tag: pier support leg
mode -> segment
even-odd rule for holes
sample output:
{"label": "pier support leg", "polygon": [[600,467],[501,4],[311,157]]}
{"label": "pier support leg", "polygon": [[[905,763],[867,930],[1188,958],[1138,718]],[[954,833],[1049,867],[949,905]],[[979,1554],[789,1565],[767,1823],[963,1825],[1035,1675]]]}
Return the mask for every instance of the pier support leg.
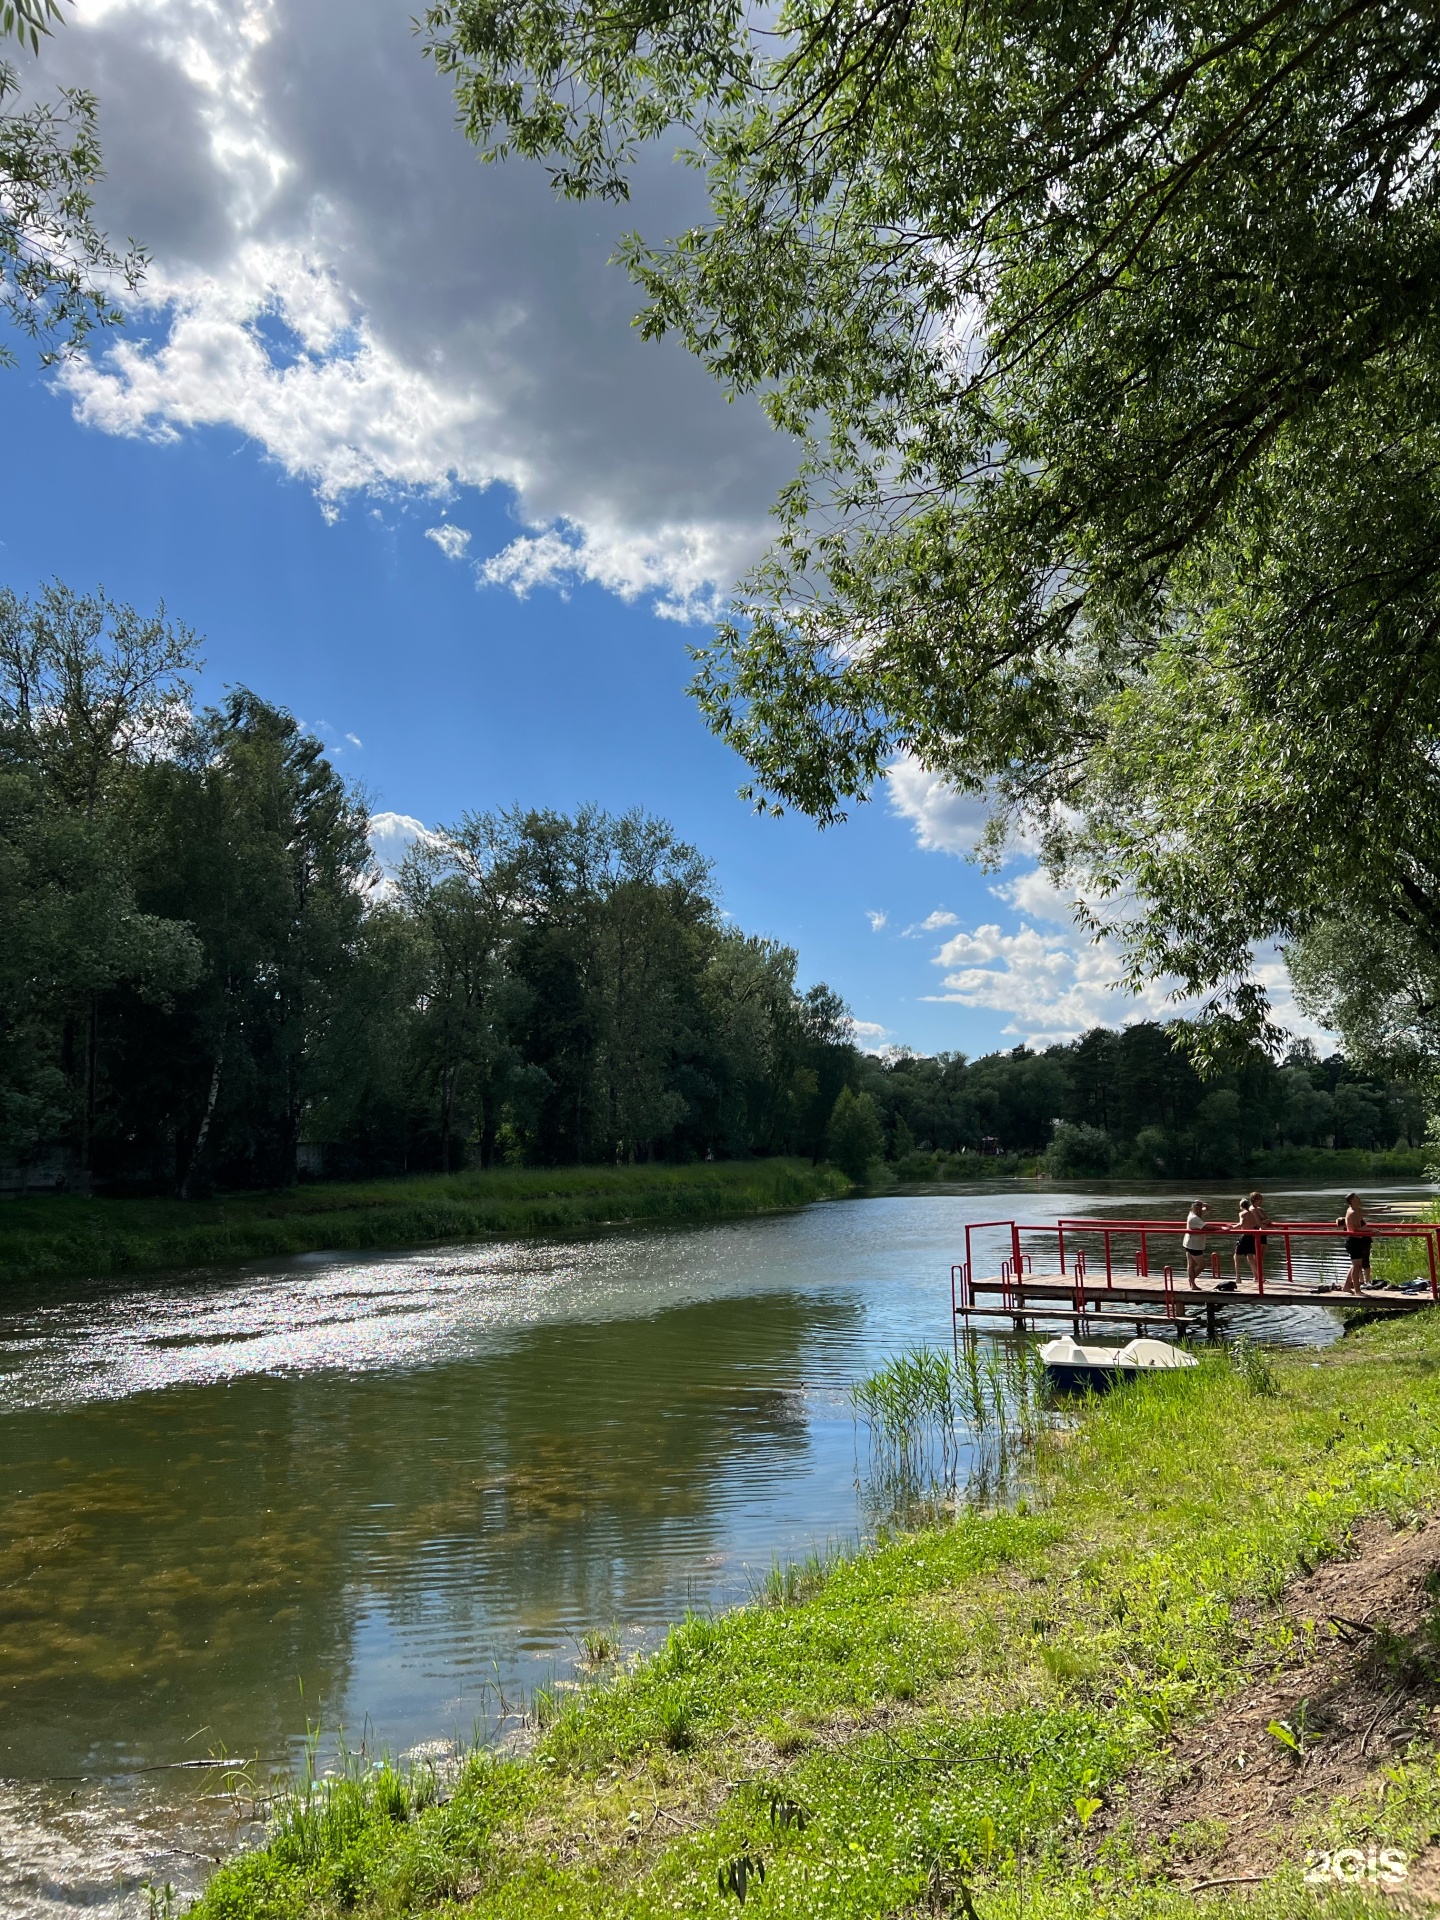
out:
{"label": "pier support leg", "polygon": [[1218,1311],[1216,1305],[1212,1302],[1206,1305],[1206,1316],[1207,1336],[1212,1342],[1217,1338],[1218,1330]]}

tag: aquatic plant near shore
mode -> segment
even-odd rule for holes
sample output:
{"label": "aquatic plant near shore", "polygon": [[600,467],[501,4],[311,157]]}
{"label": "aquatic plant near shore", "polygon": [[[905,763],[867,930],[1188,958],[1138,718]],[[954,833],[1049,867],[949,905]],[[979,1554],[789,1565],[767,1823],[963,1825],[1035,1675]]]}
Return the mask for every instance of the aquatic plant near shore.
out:
{"label": "aquatic plant near shore", "polygon": [[986,1499],[994,1498],[1010,1483],[1017,1447],[1023,1452],[1040,1428],[1046,1377],[1033,1345],[984,1344],[969,1334],[953,1354],[930,1348],[911,1349],[893,1357],[851,1389],[852,1404],[869,1431],[869,1461],[861,1499],[873,1524],[917,1524],[952,1502],[958,1493],[962,1459],[968,1458],[966,1493]]}
{"label": "aquatic plant near shore", "polygon": [[970,1335],[954,1356],[939,1349],[917,1348],[896,1355],[852,1387],[852,1403],[869,1427],[875,1441],[909,1454],[936,1438],[948,1451],[962,1422],[976,1436],[1030,1431],[1043,1396],[1044,1370],[1032,1345],[984,1347]]}

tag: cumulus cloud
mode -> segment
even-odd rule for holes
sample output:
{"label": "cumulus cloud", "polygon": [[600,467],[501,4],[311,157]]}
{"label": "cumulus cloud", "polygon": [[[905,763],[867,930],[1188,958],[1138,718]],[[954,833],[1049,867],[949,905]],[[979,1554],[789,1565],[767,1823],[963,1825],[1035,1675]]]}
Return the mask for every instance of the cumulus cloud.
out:
{"label": "cumulus cloud", "polygon": [[891,809],[914,824],[916,840],[922,849],[970,856],[986,824],[987,810],[980,796],[961,794],[941,777],[925,770],[909,755],[901,755],[886,771],[886,789]]}
{"label": "cumulus cloud", "polygon": [[369,844],[386,883],[392,884],[406,855],[418,840],[434,838],[423,822],[415,817],[392,811],[382,811],[371,815],[368,830]]}
{"label": "cumulus cloud", "polygon": [[[933,963],[945,969],[943,991],[923,998],[1006,1015],[1004,1034],[1037,1047],[1073,1039],[1096,1026],[1124,1027],[1143,1020],[1167,1020],[1196,1010],[1196,1003],[1174,999],[1171,981],[1152,982],[1135,994],[1119,985],[1124,969],[1120,945],[1106,936],[1095,940],[1077,921],[1080,906],[1097,900],[1070,885],[1058,885],[1041,867],[1032,864],[989,887],[992,896],[1015,914],[1021,924],[1007,930],[993,922],[957,933],[940,947]],[[963,794],[904,755],[888,768],[887,781],[891,810],[912,822],[921,849],[965,857],[973,855],[987,816],[982,798]],[[1332,1046],[1334,1038],[1298,1009],[1283,958],[1274,948],[1257,951],[1253,974],[1266,988],[1276,1021],[1294,1036]],[[905,932],[914,935],[959,925],[958,916],[938,911]],[[1020,840],[1009,851],[1013,859],[1033,850]],[[1123,899],[1104,903],[1124,911]]]}
{"label": "cumulus cloud", "polygon": [[599,585],[629,602],[645,594],[655,595],[654,610],[662,616],[684,620],[715,618],[723,599],[716,582],[733,579],[748,556],[740,543],[720,529],[681,525],[659,526],[640,536],[603,524],[584,527],[568,522],[537,535],[522,536],[477,566],[477,578],[482,585],[508,587],[522,599],[539,587],[555,588],[565,597],[572,585],[582,581]]}
{"label": "cumulus cloud", "polygon": [[1109,941],[1090,942],[1075,933],[1041,931],[1027,924],[1011,933],[993,922],[953,936],[938,951],[933,963],[946,969],[943,992],[925,997],[1009,1015],[1004,1032],[1037,1046],[1072,1039],[1097,1025],[1120,1026],[1147,1019],[1161,1019],[1175,1012],[1162,986],[1154,986],[1138,997],[1116,995],[1120,957]]}
{"label": "cumulus cloud", "polygon": [[1018,912],[1053,923],[1073,926],[1081,896],[1074,887],[1057,884],[1043,869],[1036,866],[990,888],[991,893]]}
{"label": "cumulus cloud", "polygon": [[851,1024],[852,1032],[862,1051],[872,1053],[880,1051],[890,1037],[890,1029],[876,1022],[852,1020]]}
{"label": "cumulus cloud", "polygon": [[[1137,994],[1120,985],[1124,965],[1118,945],[1106,937],[1094,941],[1072,925],[1058,932],[1024,923],[1010,932],[991,922],[952,936],[934,956],[934,964],[945,969],[942,992],[923,997],[1006,1015],[1005,1034],[1035,1047],[1073,1040],[1096,1026],[1123,1027],[1149,1020],[1162,1022],[1197,1010],[1198,1003],[1175,998],[1172,982],[1150,982]],[[1253,974],[1267,988],[1276,1021],[1296,1038],[1310,1038],[1323,1047],[1335,1044],[1334,1037],[1298,1009],[1282,957],[1271,947],[1257,953]],[[1070,919],[1054,890],[1052,922]]]}
{"label": "cumulus cloud", "polygon": [[766,507],[795,457],[752,404],[728,406],[707,374],[674,343],[645,344],[628,325],[638,296],[609,258],[622,227],[665,233],[687,224],[698,188],[689,172],[658,153],[641,163],[633,205],[617,213],[556,202],[542,169],[519,163],[484,169],[458,133],[449,88],[422,56],[406,11],[381,0],[256,0],[228,9],[200,0],[81,0],[75,21],[46,48],[46,80],[93,86],[100,99],[107,170],[99,211],[111,232],[139,237],[155,256],[144,297],[127,333],[58,374],[81,419],[100,431],[162,439],[217,425],[243,432],[288,473],[306,480],[332,516],[358,491],[452,494],[458,486],[509,488],[517,521],[515,541],[479,564],[478,582],[523,591],[585,580],[685,619],[704,612],[764,543]]}
{"label": "cumulus cloud", "polygon": [[914,923],[903,930],[902,937],[912,938],[959,924],[959,917],[953,912],[937,909],[929,914],[924,920]]}
{"label": "cumulus cloud", "polygon": [[425,537],[433,542],[448,559],[455,560],[463,558],[469,546],[472,536],[470,532],[450,523],[446,523],[426,529]]}

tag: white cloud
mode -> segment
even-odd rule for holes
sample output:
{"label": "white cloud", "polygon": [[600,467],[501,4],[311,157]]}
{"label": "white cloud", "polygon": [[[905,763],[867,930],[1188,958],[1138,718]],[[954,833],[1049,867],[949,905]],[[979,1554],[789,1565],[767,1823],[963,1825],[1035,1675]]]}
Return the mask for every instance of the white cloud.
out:
{"label": "white cloud", "polygon": [[449,560],[464,558],[472,537],[470,532],[450,523],[445,523],[425,530],[425,537],[433,542]]}
{"label": "white cloud", "polygon": [[851,1025],[853,1033],[862,1050],[866,1052],[879,1052],[890,1037],[890,1029],[876,1022],[852,1020]]}
{"label": "white cloud", "polygon": [[1119,954],[1109,942],[1092,943],[1075,934],[1041,932],[1028,924],[1011,933],[992,923],[953,936],[938,951],[934,963],[947,969],[943,993],[925,997],[1009,1015],[1004,1031],[1033,1045],[1073,1039],[1096,1025],[1120,1026],[1146,1019],[1161,1019],[1174,1012],[1162,986],[1151,987],[1141,997],[1117,996],[1114,987],[1121,971]]}
{"label": "white cloud", "polygon": [[908,755],[901,755],[886,771],[887,794],[892,810],[914,823],[917,842],[922,849],[971,856],[986,823],[987,809],[982,797],[961,794],[940,776],[928,772]]}
{"label": "white cloud", "polygon": [[934,910],[923,920],[905,929],[903,937],[917,937],[924,933],[934,932],[959,924],[959,917],[949,910]]}
{"label": "white cloud", "polygon": [[[453,496],[456,487],[505,484],[515,499],[518,537],[479,569],[479,580],[523,591],[582,579],[681,619],[702,616],[764,544],[768,503],[793,468],[794,452],[750,402],[728,407],[716,384],[676,343],[643,343],[628,323],[640,297],[609,258],[623,226],[665,235],[689,224],[698,183],[658,152],[641,160],[633,205],[617,213],[557,202],[541,167],[518,163],[484,169],[456,130],[453,97],[390,0],[256,0],[228,9],[207,0],[80,0],[77,21],[46,50],[47,79],[93,87],[100,99],[107,171],[98,211],[110,231],[140,237],[155,258],[132,328],[57,375],[82,421],[101,431],[165,440],[213,426],[238,430],[313,489],[332,518],[357,493]],[[443,552],[459,559],[459,534],[428,528]]]}
{"label": "white cloud", "polygon": [[[1070,1041],[1096,1026],[1123,1027],[1149,1020],[1162,1022],[1196,1010],[1198,1002],[1174,999],[1170,982],[1152,982],[1136,994],[1120,986],[1124,962],[1118,945],[1108,937],[1093,941],[1073,926],[1064,931],[1040,930],[1027,922],[1011,932],[992,922],[955,935],[938,950],[933,964],[945,968],[944,991],[924,998],[1008,1015],[1003,1032],[1032,1046]],[[1276,1021],[1296,1038],[1311,1038],[1322,1046],[1334,1045],[1334,1038],[1298,1010],[1282,958],[1273,948],[1257,952],[1254,975],[1267,989]],[[1069,919],[1062,900],[1051,891],[1051,920]],[[1014,886],[1023,895],[1025,875]]]}
{"label": "white cloud", "polygon": [[363,743],[361,739],[352,732],[345,733],[345,739],[357,749],[363,748]]}
{"label": "white cloud", "polygon": [[878,932],[886,926],[888,921],[888,915],[885,911],[867,910],[866,915],[873,932]]}
{"label": "white cloud", "polygon": [[[1020,918],[1019,928],[1007,932],[994,923],[956,934],[939,949],[934,963],[947,969],[943,991],[923,998],[1008,1015],[1003,1032],[1028,1044],[1043,1045],[1070,1040],[1098,1025],[1121,1027],[1145,1020],[1165,1021],[1195,1010],[1196,1003],[1172,999],[1170,982],[1151,982],[1136,995],[1119,987],[1124,961],[1118,942],[1106,937],[1094,941],[1077,923],[1077,906],[1095,898],[1072,886],[1057,885],[1041,867],[1032,865],[991,887],[989,892]],[[912,822],[920,848],[971,857],[988,817],[983,797],[959,794],[950,784],[903,754],[886,770],[891,809]],[[1269,947],[1257,953],[1253,976],[1266,987],[1276,1022],[1297,1038],[1308,1037],[1325,1047],[1335,1040],[1298,1009],[1282,957]],[[956,916],[937,912],[906,932],[912,935],[959,923]],[[1011,850],[1012,857],[1033,849],[1021,838]],[[1107,900],[1108,909],[1124,911],[1124,899]]]}
{"label": "white cloud", "polygon": [[1073,886],[1057,885],[1043,869],[1035,867],[992,887],[991,893],[1021,914],[1066,926],[1074,925],[1078,901],[1083,897]]}
{"label": "white cloud", "polygon": [[551,587],[566,595],[574,583],[598,584],[627,602],[646,594],[655,596],[654,610],[664,617],[686,620],[715,619],[723,599],[715,583],[734,579],[749,557],[748,535],[739,541],[720,530],[660,525],[641,536],[603,524],[584,527],[568,521],[560,527],[519,538],[476,567],[477,579],[481,585],[507,587],[522,599],[538,587]]}
{"label": "white cloud", "polygon": [[406,855],[418,840],[435,838],[420,819],[392,811],[383,811],[370,816],[368,837],[371,849],[387,883],[393,882]]}

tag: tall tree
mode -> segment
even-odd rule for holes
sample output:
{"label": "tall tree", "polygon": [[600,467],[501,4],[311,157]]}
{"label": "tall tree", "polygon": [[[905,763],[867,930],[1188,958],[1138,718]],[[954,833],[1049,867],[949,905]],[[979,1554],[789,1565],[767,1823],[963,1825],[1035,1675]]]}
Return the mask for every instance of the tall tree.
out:
{"label": "tall tree", "polygon": [[494,817],[472,814],[455,827],[418,841],[405,861],[398,881],[397,902],[415,931],[421,974],[412,1046],[414,1058],[432,1093],[443,1170],[449,1171],[457,1142],[475,1136],[484,1165],[492,1159],[508,1083],[522,1062],[511,1038],[528,1004],[528,993],[509,966],[509,950],[519,925],[519,874],[512,845]]}
{"label": "tall tree", "polygon": [[218,1175],[230,1184],[286,1184],[295,1177],[296,1149],[307,1108],[325,1093],[316,1071],[359,955],[367,889],[373,880],[365,810],[294,718],[243,688],[195,718],[177,752],[150,766],[144,792],[147,829],[137,867],[141,901],[156,913],[190,922],[204,955],[199,977],[170,1015],[148,1011],[131,999],[116,1004],[114,1139],[167,1143],[180,1191]]}
{"label": "tall tree", "polygon": [[200,955],[185,919],[145,910],[136,895],[137,791],[147,772],[174,750],[186,717],[186,671],[194,662],[194,638],[159,612],[149,619],[99,596],[81,596],[55,584],[30,601],[0,588],[0,977],[0,1154],[25,1158],[58,1147],[72,1155],[81,1186],[91,1177],[104,997],[122,986],[157,1009],[195,977]]}
{"label": "tall tree", "polygon": [[1440,663],[1440,274],[1440,21],[1403,0],[1114,5],[1082,0],[1041,9],[1011,0],[791,0],[763,25],[729,1],[439,0],[428,13],[431,47],[484,151],[544,158],[564,194],[622,197],[638,146],[678,130],[707,183],[710,213],[666,245],[631,240],[625,257],[648,297],[644,330],[676,333],[732,391],[754,392],[802,446],[798,477],[780,500],[780,538],[701,667],[699,695],[714,724],[755,766],[757,793],[828,819],[869,788],[897,749],[1040,830],[1056,867],[1089,876],[1141,975],[1170,974],[1255,1023],[1265,1003],[1247,976],[1254,941],[1292,935],[1348,902],[1440,946],[1440,775],[1432,745]]}

